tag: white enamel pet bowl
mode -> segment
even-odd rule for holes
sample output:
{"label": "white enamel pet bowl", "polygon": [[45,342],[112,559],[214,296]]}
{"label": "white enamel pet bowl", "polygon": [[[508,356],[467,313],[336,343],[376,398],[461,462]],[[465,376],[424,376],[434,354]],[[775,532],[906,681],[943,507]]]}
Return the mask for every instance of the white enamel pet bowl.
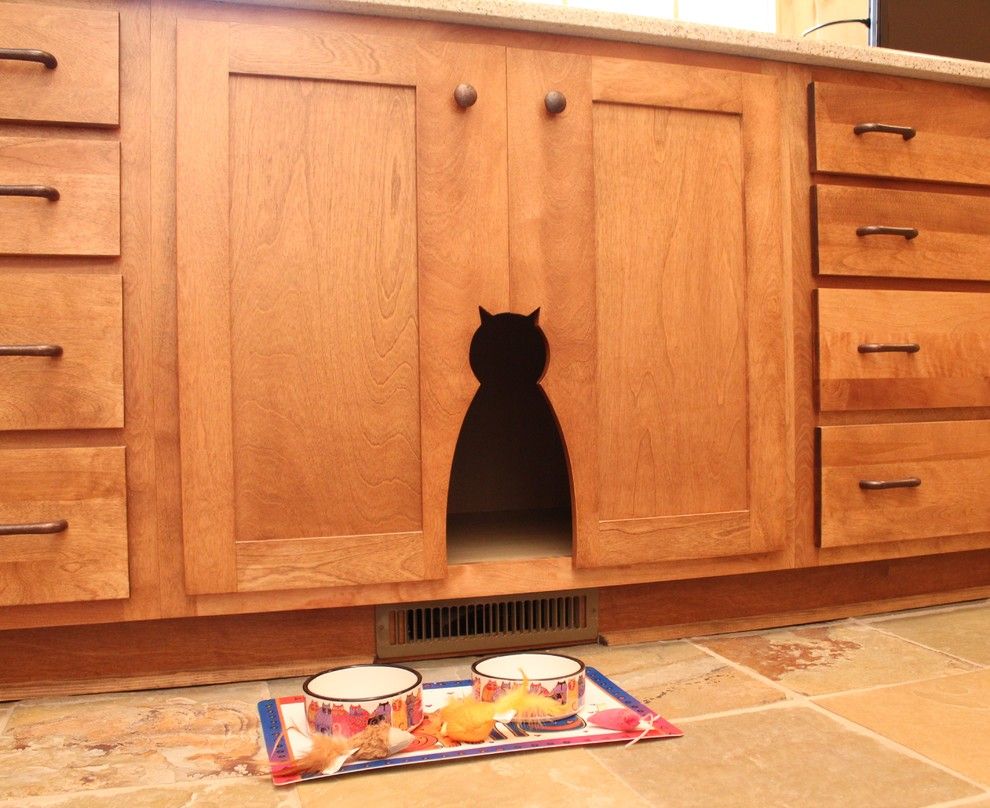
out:
{"label": "white enamel pet bowl", "polygon": [[566,709],[559,715],[544,718],[563,718],[575,715],[583,707],[585,691],[585,665],[581,660],[564,655],[538,652],[530,652],[490,656],[474,663],[471,668],[474,697],[479,701],[493,702],[523,682],[524,674],[529,681],[529,692],[544,695],[557,701]]}
{"label": "white enamel pet bowl", "polygon": [[341,667],[324,671],[308,678],[303,686],[307,718],[312,732],[350,737],[359,733],[372,723],[385,722],[398,729],[412,730],[423,720],[422,676],[413,669],[398,665],[365,664]]}

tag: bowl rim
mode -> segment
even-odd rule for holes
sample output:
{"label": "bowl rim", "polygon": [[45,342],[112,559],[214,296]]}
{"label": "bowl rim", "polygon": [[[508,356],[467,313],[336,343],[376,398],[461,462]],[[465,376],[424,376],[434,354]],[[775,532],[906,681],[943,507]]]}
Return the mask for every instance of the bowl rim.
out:
{"label": "bowl rim", "polygon": [[[312,698],[327,701],[342,703],[350,703],[379,701],[410,693],[421,687],[423,678],[420,672],[408,666],[393,664],[359,663],[350,665],[338,666],[320,671],[310,676],[303,682],[302,689],[304,694]],[[416,678],[415,683],[409,686],[387,694],[377,694],[365,697],[355,697],[347,698],[330,696],[313,692],[309,687],[311,682],[315,679],[326,674],[344,670],[358,668],[388,668],[404,670],[413,673]]]}
{"label": "bowl rim", "polygon": [[576,671],[563,676],[539,677],[526,677],[527,681],[534,682],[559,681],[563,678],[569,678],[579,676],[586,673],[586,664],[581,659],[563,654],[541,651],[520,651],[509,653],[492,654],[477,660],[471,666],[471,674],[475,676],[503,681],[524,682],[524,678],[520,676],[516,677],[496,676],[484,673],[477,669],[479,665],[492,659],[504,657],[523,655],[535,655],[555,657],[569,660],[578,663],[579,667]]}

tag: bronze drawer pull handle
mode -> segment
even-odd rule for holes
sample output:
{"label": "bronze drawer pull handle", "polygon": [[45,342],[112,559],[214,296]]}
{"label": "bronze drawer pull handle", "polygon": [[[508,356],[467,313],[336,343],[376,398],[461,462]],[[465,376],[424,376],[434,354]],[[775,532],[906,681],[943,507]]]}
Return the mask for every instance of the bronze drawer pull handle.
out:
{"label": "bronze drawer pull handle", "polygon": [[454,95],[455,100],[459,107],[466,109],[472,106],[477,101],[478,95],[477,91],[471,84],[462,83],[455,88]]}
{"label": "bronze drawer pull handle", "polygon": [[47,51],[31,49],[6,49],[0,48],[0,60],[6,60],[36,62],[44,65],[47,69],[51,70],[56,68],[58,63],[55,56]]}
{"label": "bronze drawer pull handle", "polygon": [[860,480],[859,487],[864,490],[882,490],[898,488],[915,488],[921,486],[921,479],[916,477],[906,478],[907,479],[885,481],[875,480]]}
{"label": "bronze drawer pull handle", "polygon": [[558,91],[554,90],[547,93],[545,97],[545,106],[548,113],[552,115],[558,114],[564,111],[566,107],[566,98],[564,94]]}
{"label": "bronze drawer pull handle", "polygon": [[0,525],[0,536],[23,535],[56,534],[64,532],[68,529],[69,525],[67,521],[63,519],[50,522],[27,524],[20,524]]}
{"label": "bronze drawer pull handle", "polygon": [[55,188],[50,186],[36,185],[0,185],[0,196],[25,197],[38,197],[47,199],[53,202],[60,200],[60,192]]}
{"label": "bronze drawer pull handle", "polygon": [[913,127],[875,123],[863,123],[855,126],[853,130],[856,135],[875,132],[878,133],[888,133],[901,135],[905,141],[912,139],[916,135],[916,131]]}
{"label": "bronze drawer pull handle", "polygon": [[921,346],[917,343],[905,343],[901,344],[889,343],[866,343],[858,346],[858,353],[878,353],[891,352],[914,353],[920,352]]}
{"label": "bronze drawer pull handle", "polygon": [[63,348],[59,345],[0,345],[0,357],[16,356],[33,357],[48,357],[57,358],[62,356],[63,352]]}
{"label": "bronze drawer pull handle", "polygon": [[857,228],[856,235],[860,237],[874,235],[891,235],[902,236],[908,240],[914,239],[919,235],[919,231],[915,228],[911,227],[902,227],[880,226],[875,225],[871,226],[865,226]]}

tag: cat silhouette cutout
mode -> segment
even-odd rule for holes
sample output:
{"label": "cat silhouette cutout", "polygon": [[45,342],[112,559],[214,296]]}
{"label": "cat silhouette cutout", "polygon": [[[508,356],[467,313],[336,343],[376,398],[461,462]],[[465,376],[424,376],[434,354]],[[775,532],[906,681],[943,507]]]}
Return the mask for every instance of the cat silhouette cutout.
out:
{"label": "cat silhouette cutout", "polygon": [[469,361],[479,387],[465,415],[453,456],[448,501],[448,515],[472,513],[570,508],[570,484],[565,449],[553,408],[539,384],[548,364],[548,341],[538,322],[540,308],[527,315],[508,312],[493,314],[479,307],[481,324],[471,340]]}

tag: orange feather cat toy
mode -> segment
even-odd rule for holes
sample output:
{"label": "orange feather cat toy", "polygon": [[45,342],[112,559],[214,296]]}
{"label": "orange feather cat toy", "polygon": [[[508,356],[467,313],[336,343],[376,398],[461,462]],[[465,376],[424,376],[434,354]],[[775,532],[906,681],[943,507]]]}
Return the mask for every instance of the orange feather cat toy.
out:
{"label": "orange feather cat toy", "polygon": [[529,680],[524,677],[522,683],[494,702],[480,702],[472,697],[453,699],[438,711],[441,722],[441,733],[451,740],[477,744],[488,738],[494,727],[496,716],[513,713],[513,719],[534,720],[559,717],[567,711],[560,703],[547,696],[529,693]]}

